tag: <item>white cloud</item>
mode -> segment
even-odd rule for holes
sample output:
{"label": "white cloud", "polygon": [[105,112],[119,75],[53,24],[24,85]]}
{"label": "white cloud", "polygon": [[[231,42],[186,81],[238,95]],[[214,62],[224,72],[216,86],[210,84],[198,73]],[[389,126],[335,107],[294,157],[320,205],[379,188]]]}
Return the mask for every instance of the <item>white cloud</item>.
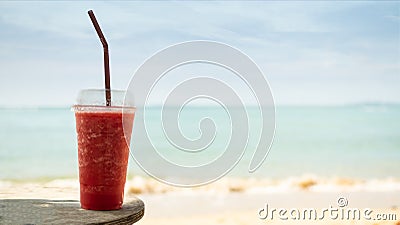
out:
{"label": "white cloud", "polygon": [[[68,7],[57,6],[57,4],[45,2],[40,3],[36,2],[4,2],[0,5],[0,9],[2,12],[0,17],[2,23],[5,24],[18,27],[24,30],[28,33],[34,31],[48,32],[51,33],[60,34],[64,36],[82,38],[87,38],[89,33],[87,30],[87,24],[83,23],[81,19],[85,16],[83,10],[78,10],[78,6],[69,5]],[[81,15],[76,13],[80,11]]]}
{"label": "white cloud", "polygon": [[[392,29],[399,16],[392,13],[390,5],[374,3],[356,2],[351,3],[337,2],[235,2],[228,2],[84,2],[73,3],[65,2],[0,2],[0,70],[3,81],[1,91],[10,91],[12,87],[19,88],[18,83],[24,79],[33,85],[37,82],[28,75],[35,74],[52,81],[53,85],[70,86],[76,89],[92,84],[102,87],[102,58],[101,47],[87,14],[87,9],[93,9],[110,44],[113,81],[116,87],[123,88],[139,64],[153,53],[174,43],[196,39],[209,39],[224,42],[238,48],[247,54],[259,64],[276,89],[276,96],[281,103],[294,102],[338,102],[378,98],[400,101],[400,94],[394,85],[399,82],[400,60],[399,33]],[[35,92],[28,101],[23,98],[14,101],[23,103],[43,104],[43,92]],[[368,16],[368,11],[380,6],[383,21]],[[326,99],[324,89],[331,93],[344,86],[342,95]],[[70,98],[72,92],[65,88],[60,88],[60,99]],[[84,82],[75,74],[89,74],[94,77]],[[357,96],[351,93],[351,86],[360,89]],[[48,98],[48,104],[59,104],[56,98]],[[379,95],[366,91],[372,88],[381,90]],[[295,85],[302,82],[305,86]]]}

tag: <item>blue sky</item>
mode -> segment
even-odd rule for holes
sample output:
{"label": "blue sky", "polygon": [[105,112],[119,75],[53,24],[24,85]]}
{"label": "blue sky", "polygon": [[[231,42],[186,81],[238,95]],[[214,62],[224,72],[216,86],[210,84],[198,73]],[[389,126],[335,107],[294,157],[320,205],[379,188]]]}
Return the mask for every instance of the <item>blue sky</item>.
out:
{"label": "blue sky", "polygon": [[218,2],[22,2],[0,2],[0,106],[67,106],[73,104],[78,91],[85,88],[103,88],[102,48],[87,14],[87,9],[93,9],[110,44],[112,88],[125,89],[136,69],[149,57],[161,49],[176,43],[198,39],[219,41],[236,47],[251,57],[263,71],[269,82],[277,105],[305,104],[320,105],[343,104],[362,102],[400,102],[400,2],[394,2],[250,2]]}

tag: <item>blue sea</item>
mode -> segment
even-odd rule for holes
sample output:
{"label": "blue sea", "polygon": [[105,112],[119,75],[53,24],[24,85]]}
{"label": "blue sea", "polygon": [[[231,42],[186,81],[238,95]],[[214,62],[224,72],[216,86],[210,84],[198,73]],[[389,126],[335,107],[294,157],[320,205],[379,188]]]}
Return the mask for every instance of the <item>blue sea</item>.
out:
{"label": "blue sea", "polygon": [[[277,106],[276,111],[276,127],[275,138],[268,156],[261,167],[254,173],[248,173],[248,167],[253,151],[247,151],[237,166],[226,175],[231,177],[284,178],[311,174],[322,177],[340,177],[360,179],[375,179],[391,177],[400,178],[400,105],[364,104],[340,106]],[[68,106],[64,108],[0,108],[0,180],[24,181],[28,180],[35,181],[78,177],[77,160],[77,146],[74,114]],[[139,175],[147,176],[131,158],[129,166],[129,176]],[[186,115],[199,115],[214,109],[198,107],[194,107],[185,111]],[[156,145],[165,150],[170,145],[160,137],[155,137]],[[193,124],[193,116],[182,116],[179,124]],[[216,117],[217,122],[226,123],[226,119],[221,115]],[[166,157],[180,159],[172,153],[165,151]],[[191,125],[183,128],[191,136]],[[262,122],[256,119],[250,122],[255,126]],[[150,126],[160,126],[156,121]],[[250,109],[250,114],[257,109]],[[196,136],[197,129],[192,135]],[[150,121],[152,114],[150,109]]]}

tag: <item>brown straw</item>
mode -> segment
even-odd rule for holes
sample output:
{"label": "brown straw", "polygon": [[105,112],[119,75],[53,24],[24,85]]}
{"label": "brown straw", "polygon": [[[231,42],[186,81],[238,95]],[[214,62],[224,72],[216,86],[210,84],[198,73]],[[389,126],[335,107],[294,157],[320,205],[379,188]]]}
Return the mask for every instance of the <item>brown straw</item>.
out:
{"label": "brown straw", "polygon": [[104,60],[105,80],[105,87],[106,91],[105,95],[106,99],[106,106],[111,106],[111,98],[110,77],[109,60],[108,45],[94,14],[92,10],[89,10],[88,13],[98,35],[103,46],[104,56]]}

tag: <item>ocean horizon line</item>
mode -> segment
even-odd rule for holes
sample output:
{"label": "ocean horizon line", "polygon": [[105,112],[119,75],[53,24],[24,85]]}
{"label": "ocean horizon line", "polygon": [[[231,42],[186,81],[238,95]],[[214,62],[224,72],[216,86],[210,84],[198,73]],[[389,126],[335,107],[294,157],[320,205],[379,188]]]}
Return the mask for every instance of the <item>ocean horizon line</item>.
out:
{"label": "ocean horizon line", "polygon": [[[328,107],[326,108],[333,107],[341,107],[364,106],[369,106],[373,107],[378,106],[400,106],[400,102],[370,102],[366,101],[367,102],[342,103],[332,104],[333,103],[327,104],[275,104],[275,107]],[[69,105],[0,105],[0,110],[15,109],[67,109],[71,109],[73,105]],[[192,108],[219,108],[219,106],[203,104],[199,105],[191,105],[185,107]],[[155,104],[151,104],[147,106],[150,108],[158,108],[163,107],[163,105]],[[252,104],[246,104],[246,107],[251,108],[255,108],[259,105]],[[170,108],[179,107],[179,105],[171,105]],[[240,107],[238,106],[234,105],[233,108]]]}

